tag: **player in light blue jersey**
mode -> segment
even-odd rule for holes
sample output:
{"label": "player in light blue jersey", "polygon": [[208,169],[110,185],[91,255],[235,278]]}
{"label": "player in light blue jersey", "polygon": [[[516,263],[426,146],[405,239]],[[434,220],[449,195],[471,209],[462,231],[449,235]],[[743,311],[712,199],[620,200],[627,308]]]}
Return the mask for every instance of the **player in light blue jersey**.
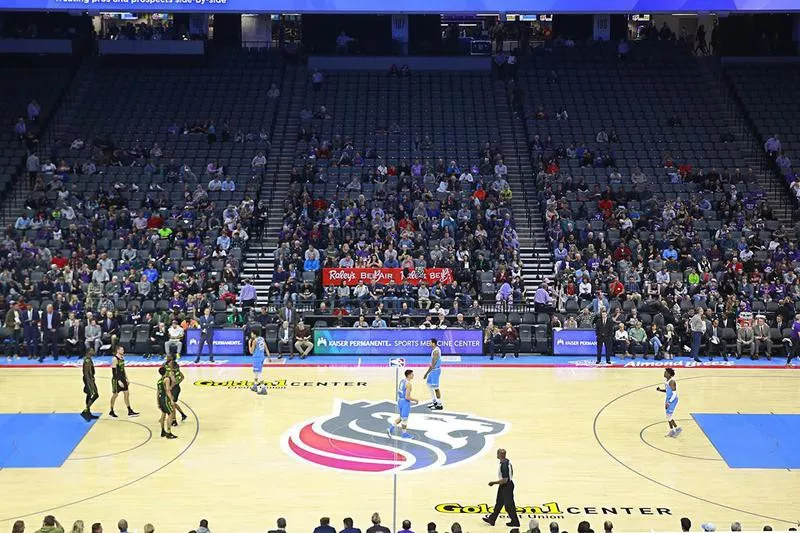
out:
{"label": "player in light blue jersey", "polygon": [[396,426],[402,429],[401,438],[414,438],[411,434],[407,432],[407,423],[412,405],[416,405],[418,401],[412,397],[412,382],[414,375],[413,370],[407,369],[404,373],[405,378],[400,381],[397,392],[397,401],[399,413],[398,417],[388,429],[390,437],[394,435]]}
{"label": "player in light blue jersey", "polygon": [[677,386],[674,379],[675,373],[674,369],[670,368],[666,368],[664,372],[665,383],[663,387],[657,387],[657,391],[665,393],[665,406],[666,416],[670,429],[666,437],[677,437],[683,430],[678,426],[674,419],[674,413],[678,403]]}
{"label": "player in light blue jersey", "polygon": [[267,390],[265,384],[261,381],[261,377],[265,358],[269,357],[269,350],[263,336],[257,335],[256,331],[251,331],[249,342],[249,349],[252,355],[253,361],[254,382],[251,389],[259,394],[263,395],[267,394]]}
{"label": "player in light blue jersey", "polygon": [[431,361],[423,379],[425,379],[428,386],[431,391],[432,399],[428,406],[429,409],[442,410],[443,408],[439,386],[441,371],[441,350],[435,338],[430,340],[431,352]]}

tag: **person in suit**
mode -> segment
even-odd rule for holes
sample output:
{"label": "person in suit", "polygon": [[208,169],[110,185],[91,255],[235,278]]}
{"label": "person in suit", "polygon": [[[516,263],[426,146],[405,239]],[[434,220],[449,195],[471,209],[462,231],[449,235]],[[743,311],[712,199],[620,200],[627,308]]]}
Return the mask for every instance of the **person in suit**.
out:
{"label": "person in suit", "polygon": [[285,306],[281,308],[278,312],[278,318],[277,316],[279,322],[287,321],[292,328],[297,324],[299,318],[296,310],[295,310],[291,301],[287,301]]}
{"label": "person in suit", "polygon": [[707,329],[705,335],[706,349],[708,352],[710,362],[716,356],[722,355],[727,362],[727,355],[725,347],[723,346],[722,333],[722,329],[719,324],[719,320],[716,317],[712,319],[710,326]]}
{"label": "person in suit", "polygon": [[92,350],[97,353],[102,343],[102,328],[97,323],[96,318],[90,318],[88,326],[84,329],[85,345],[87,350]]}
{"label": "person in suit", "polygon": [[279,359],[283,357],[284,349],[285,348],[287,354],[290,358],[292,355],[293,340],[294,334],[289,322],[287,321],[283,321],[278,330],[277,342],[278,346],[278,357]]}
{"label": "person in suit", "polygon": [[74,314],[71,314],[68,327],[67,334],[65,341],[68,351],[67,357],[68,359],[71,355],[80,356],[85,344],[85,330],[80,321]]}
{"label": "person in suit", "polygon": [[751,358],[755,358],[754,346],[755,348],[755,339],[753,327],[751,325],[749,320],[742,323],[737,332],[737,353],[736,358],[738,359],[742,356],[742,351],[745,350],[750,353]]}
{"label": "person in suit", "polygon": [[23,327],[23,342],[25,349],[26,356],[30,359],[34,359],[39,356],[41,336],[39,327],[40,319],[40,314],[38,310],[29,305],[23,305],[21,311],[20,316]]}
{"label": "person in suit", "polygon": [[53,304],[48,304],[46,310],[42,315],[40,321],[40,325],[43,340],[41,350],[39,356],[39,362],[43,362],[45,354],[49,352],[54,358],[54,360],[58,360],[58,330],[61,325],[61,319],[59,315],[54,309]]}
{"label": "person in suit", "polygon": [[759,315],[753,328],[755,339],[755,358],[757,359],[763,348],[768,360],[772,360],[772,354],[773,342],[770,335],[770,328],[766,323],[764,315]]}
{"label": "person in suit", "polygon": [[115,320],[113,311],[107,311],[107,312],[101,323],[102,339],[103,344],[109,344],[112,352],[114,351],[117,341],[119,330],[119,323]]}
{"label": "person in suit", "polygon": [[198,321],[200,330],[200,337],[197,355],[194,363],[199,363],[203,348],[206,344],[208,347],[209,355],[209,359],[212,363],[214,361],[213,350],[213,333],[214,319],[211,315],[211,308],[207,306],[204,310],[203,314]]}
{"label": "person in suit", "polygon": [[269,530],[268,533],[286,533],[286,519],[282,517],[281,517],[277,519],[277,528],[273,530]]}
{"label": "person in suit", "polygon": [[615,325],[613,321],[608,315],[607,309],[603,307],[600,312],[600,314],[595,320],[595,330],[597,341],[597,355],[596,364],[600,364],[602,355],[603,348],[605,347],[605,352],[606,364],[611,364],[611,356],[613,355],[614,347]]}

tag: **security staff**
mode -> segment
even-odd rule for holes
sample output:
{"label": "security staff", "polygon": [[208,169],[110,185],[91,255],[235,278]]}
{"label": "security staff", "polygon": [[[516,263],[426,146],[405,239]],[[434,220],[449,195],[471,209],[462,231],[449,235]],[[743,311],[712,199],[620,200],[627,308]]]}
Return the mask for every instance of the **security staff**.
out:
{"label": "security staff", "polygon": [[501,510],[505,508],[510,521],[506,525],[510,527],[519,527],[520,523],[516,511],[516,506],[514,498],[513,468],[510,462],[506,457],[506,449],[497,449],[497,457],[499,460],[498,479],[489,482],[489,486],[497,485],[497,496],[493,511],[489,516],[483,518],[483,521],[493,526]]}

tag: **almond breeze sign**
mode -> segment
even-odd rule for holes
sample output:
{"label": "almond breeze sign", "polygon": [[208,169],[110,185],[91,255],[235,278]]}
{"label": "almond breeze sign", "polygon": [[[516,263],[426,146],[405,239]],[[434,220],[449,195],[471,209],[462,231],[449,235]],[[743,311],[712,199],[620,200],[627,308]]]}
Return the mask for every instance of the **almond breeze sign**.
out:
{"label": "almond breeze sign", "polygon": [[314,354],[319,355],[429,355],[431,351],[430,340],[436,339],[441,349],[442,355],[483,355],[483,335],[481,330],[448,329],[444,330],[436,329],[377,329],[355,328],[314,328]]}

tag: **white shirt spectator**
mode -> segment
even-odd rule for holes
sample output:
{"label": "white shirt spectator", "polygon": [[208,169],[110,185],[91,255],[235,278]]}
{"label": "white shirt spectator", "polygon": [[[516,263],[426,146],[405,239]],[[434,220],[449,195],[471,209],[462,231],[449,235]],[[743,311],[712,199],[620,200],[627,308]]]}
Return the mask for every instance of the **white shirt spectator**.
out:
{"label": "white shirt spectator", "polygon": [[367,297],[370,293],[368,286],[364,284],[359,284],[361,285],[357,285],[353,291],[354,296],[358,298]]}
{"label": "white shirt spectator", "polygon": [[213,192],[222,190],[222,181],[217,177],[216,177],[209,181],[208,186],[208,191],[212,191]]}
{"label": "white shirt spectator", "polygon": [[225,180],[221,184],[221,190],[224,191],[235,191],[236,187],[235,184],[236,183],[231,180],[229,176],[227,176]]}
{"label": "white shirt spectator", "polygon": [[28,172],[40,172],[41,168],[39,157],[34,153],[32,153],[27,157],[26,164],[26,168]]}
{"label": "white shirt spectator", "polygon": [[499,163],[495,165],[494,170],[496,176],[506,176],[507,174],[507,168],[503,161],[500,161]]}
{"label": "white shirt spectator", "polygon": [[764,147],[766,152],[776,152],[776,153],[781,151],[781,143],[777,134],[769,138],[765,143]]}
{"label": "white shirt spectator", "polygon": [[254,157],[251,162],[251,166],[255,169],[260,168],[265,168],[267,161],[266,156],[262,152],[258,152]]}

